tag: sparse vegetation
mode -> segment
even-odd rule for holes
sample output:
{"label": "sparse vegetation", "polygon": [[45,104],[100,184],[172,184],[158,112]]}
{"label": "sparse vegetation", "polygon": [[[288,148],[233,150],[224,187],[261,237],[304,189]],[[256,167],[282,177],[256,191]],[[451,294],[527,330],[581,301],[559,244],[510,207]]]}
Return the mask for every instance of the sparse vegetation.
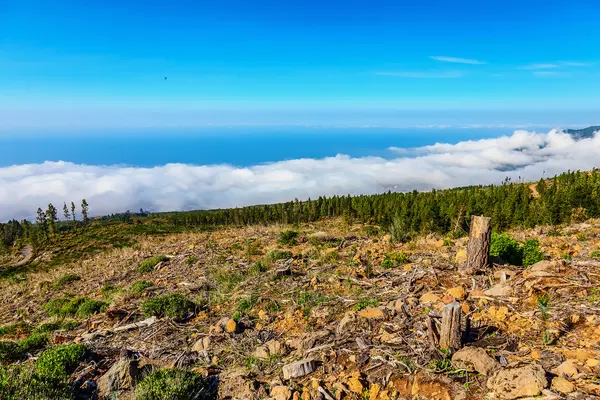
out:
{"label": "sparse vegetation", "polygon": [[54,283],[54,288],[57,289],[61,289],[70,283],[80,280],[82,279],[79,275],[71,273],[67,273],[59,278],[55,284]]}
{"label": "sparse vegetation", "polygon": [[198,258],[194,256],[189,256],[191,257],[186,258],[185,263],[190,266],[191,266],[197,263],[199,260]]}
{"label": "sparse vegetation", "polygon": [[193,372],[180,369],[163,369],[154,372],[143,379],[137,386],[135,390],[135,400],[178,400],[201,399],[213,399],[214,393],[209,384],[203,377]]}
{"label": "sparse vegetation", "polygon": [[140,296],[145,290],[146,289],[153,286],[153,283],[149,281],[140,280],[135,282],[130,286],[128,291],[131,295],[136,296]]}
{"label": "sparse vegetation", "polygon": [[35,365],[36,371],[40,376],[51,377],[65,377],[74,370],[86,353],[86,347],[82,344],[65,344],[63,345],[58,345],[50,348],[41,353]]}
{"label": "sparse vegetation", "polygon": [[148,300],[143,303],[142,308],[144,315],[149,316],[153,315],[159,317],[165,316],[170,318],[183,319],[196,312],[196,304],[195,304],[180,294],[165,294]]}
{"label": "sparse vegetation", "polygon": [[522,245],[517,241],[513,239],[506,233],[502,234],[492,233],[492,237],[490,251],[490,255],[493,256],[498,257],[509,264],[527,267],[539,261],[543,260],[544,257],[539,248],[539,242],[535,239],[528,240]]}
{"label": "sparse vegetation", "polygon": [[279,243],[283,245],[292,246],[297,244],[297,238],[300,232],[292,230],[288,230],[286,231],[281,232],[279,240]]}
{"label": "sparse vegetation", "polygon": [[157,264],[161,262],[165,262],[169,260],[169,258],[163,255],[159,255],[161,256],[156,256],[145,260],[141,263],[138,269],[139,273],[148,273],[153,271]]}
{"label": "sparse vegetation", "polygon": [[600,250],[595,250],[590,253],[590,257],[595,258],[600,258]]}
{"label": "sparse vegetation", "polygon": [[69,316],[86,317],[103,311],[107,308],[108,304],[104,302],[84,297],[72,299],[66,298],[56,298],[51,300],[45,307],[51,316],[65,317]]}
{"label": "sparse vegetation", "polygon": [[377,307],[381,304],[378,300],[372,299],[361,299],[358,303],[354,305],[353,310],[358,311],[363,310],[369,307]]}

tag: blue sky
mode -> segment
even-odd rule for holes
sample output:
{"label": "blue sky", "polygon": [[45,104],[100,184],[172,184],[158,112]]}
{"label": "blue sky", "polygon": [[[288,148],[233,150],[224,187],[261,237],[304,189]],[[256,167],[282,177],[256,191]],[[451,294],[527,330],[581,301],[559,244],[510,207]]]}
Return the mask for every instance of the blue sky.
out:
{"label": "blue sky", "polygon": [[[591,121],[600,109],[600,29],[600,3],[594,0],[462,1],[249,1],[144,1],[6,0],[0,3],[0,129],[80,127],[111,126],[176,125],[180,119],[192,124],[284,124],[288,115],[294,115],[292,123],[383,123],[413,112],[422,116],[418,123],[498,123],[527,122],[527,112],[537,115],[534,123],[577,123]],[[436,117],[443,110],[445,118]]]}

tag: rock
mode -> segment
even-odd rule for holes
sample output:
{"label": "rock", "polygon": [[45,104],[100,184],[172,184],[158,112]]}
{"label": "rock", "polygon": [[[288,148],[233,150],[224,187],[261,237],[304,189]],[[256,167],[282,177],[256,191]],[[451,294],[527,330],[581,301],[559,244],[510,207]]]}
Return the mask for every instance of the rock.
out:
{"label": "rock", "polygon": [[206,336],[202,338],[201,338],[192,346],[192,350],[198,352],[200,352],[206,350],[210,347],[210,337]]}
{"label": "rock", "polygon": [[253,354],[254,356],[255,357],[261,360],[265,360],[269,359],[270,353],[267,347],[265,346],[258,346],[260,347],[256,348]]}
{"label": "rock", "polygon": [[551,389],[555,390],[564,394],[567,394],[573,392],[575,388],[574,384],[573,384],[566,379],[562,377],[558,376],[559,377],[556,377],[552,380]]}
{"label": "rock", "polygon": [[431,292],[430,292],[423,294],[420,299],[420,303],[424,304],[425,303],[431,303],[438,302],[441,300],[440,297],[435,294]]}
{"label": "rock", "polygon": [[466,347],[456,352],[452,357],[452,363],[458,368],[470,371],[476,371],[484,375],[488,376],[500,367],[499,363],[494,358],[490,357],[484,349],[476,347]]}
{"label": "rock", "polygon": [[341,320],[338,326],[337,331],[338,334],[344,334],[347,330],[348,325],[353,324],[356,320],[356,315],[352,312],[347,312]]}
{"label": "rock", "polygon": [[453,297],[458,300],[461,300],[465,298],[466,292],[464,288],[460,286],[458,287],[451,288],[447,290],[448,294],[449,294]]}
{"label": "rock", "polygon": [[237,331],[238,327],[236,321],[232,319],[229,319],[225,326],[225,331],[228,333],[234,333]]}
{"label": "rock", "polygon": [[288,400],[292,397],[292,393],[290,389],[286,386],[275,386],[271,388],[270,397],[275,400]]}
{"label": "rock", "polygon": [[372,307],[368,307],[365,309],[360,311],[359,310],[357,314],[362,317],[369,319],[383,319],[385,318],[385,314],[381,309]]}
{"label": "rock", "polygon": [[587,360],[586,361],[586,366],[591,367],[589,368],[594,368],[600,364],[600,360],[596,359],[589,359]]}
{"label": "rock", "polygon": [[544,260],[531,265],[530,271],[550,272],[559,273],[565,267],[566,263],[564,260],[554,260],[550,261],[548,260]]}
{"label": "rock", "polygon": [[536,396],[546,387],[548,383],[546,379],[545,372],[539,364],[530,364],[529,365],[508,367],[497,372],[488,380],[487,387],[494,392],[496,397],[500,399],[514,399],[522,397]]}
{"label": "rock", "polygon": [[226,399],[253,399],[257,391],[253,381],[249,380],[242,369],[235,369],[237,370],[227,371],[219,378],[219,397]]}
{"label": "rock", "polygon": [[267,348],[270,355],[277,356],[282,356],[286,354],[286,350],[284,345],[282,345],[280,341],[275,340],[271,340],[264,344]]}
{"label": "rock", "polygon": [[271,318],[266,311],[262,310],[261,309],[258,313],[258,318],[262,321],[268,323],[272,322],[271,321]]}
{"label": "rock", "polygon": [[567,360],[561,364],[553,370],[551,371],[555,374],[559,376],[568,377],[573,377],[578,374],[579,371],[573,362],[569,360]]}
{"label": "rock", "polygon": [[285,365],[282,369],[283,375],[286,380],[300,377],[305,376],[313,372],[316,368],[316,364],[314,360],[310,359],[306,359]]}
{"label": "rock", "polygon": [[489,289],[484,291],[485,296],[498,297],[503,297],[510,296],[513,291],[509,284],[500,283],[495,285]]}
{"label": "rock", "polygon": [[118,391],[131,389],[136,383],[138,376],[138,361],[125,358],[120,358],[98,381],[98,387],[99,393],[108,398]]}

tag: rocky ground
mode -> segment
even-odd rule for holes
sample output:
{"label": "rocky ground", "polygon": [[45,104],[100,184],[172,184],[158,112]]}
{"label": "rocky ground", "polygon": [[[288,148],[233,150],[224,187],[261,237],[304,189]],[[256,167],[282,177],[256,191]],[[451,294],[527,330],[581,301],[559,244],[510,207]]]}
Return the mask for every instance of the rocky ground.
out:
{"label": "rocky ground", "polygon": [[[211,232],[137,237],[136,244],[45,271],[34,272],[0,283],[0,321],[5,325],[39,326],[43,323],[72,320],[80,324],[73,329],[58,329],[51,334],[51,344],[83,343],[96,355],[81,362],[70,378],[99,390],[100,398],[135,398],[135,385],[147,371],[160,368],[183,368],[207,377],[222,399],[412,399],[554,398],[585,399],[600,398],[600,260],[595,252],[600,249],[600,220],[555,229],[545,228],[510,233],[520,241],[537,237],[546,259],[528,268],[497,264],[475,275],[462,274],[467,238],[452,239],[431,235],[403,244],[390,243],[389,237],[373,228],[356,224],[345,228],[340,221],[326,221],[294,228],[281,226],[226,229]],[[439,338],[444,307],[460,306],[462,331],[461,349],[440,350]],[[104,306],[86,315],[52,312],[53,299],[83,297],[103,302]],[[157,312],[148,302],[174,292],[190,303],[169,305]],[[27,336],[26,330],[8,330],[1,340],[17,340]],[[52,254],[41,254],[36,260],[52,259]],[[141,265],[156,256],[148,269]]]}

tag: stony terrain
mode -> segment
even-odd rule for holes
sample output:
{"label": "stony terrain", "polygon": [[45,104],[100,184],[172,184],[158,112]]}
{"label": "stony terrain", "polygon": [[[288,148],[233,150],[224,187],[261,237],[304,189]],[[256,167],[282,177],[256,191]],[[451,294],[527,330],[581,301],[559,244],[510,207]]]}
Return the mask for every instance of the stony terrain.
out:
{"label": "stony terrain", "polygon": [[[80,398],[137,399],[135,385],[150,371],[162,368],[175,368],[193,371],[207,378],[208,388],[196,398],[210,398],[213,388],[221,399],[429,399],[600,398],[600,258],[600,221],[509,233],[519,241],[537,237],[546,259],[527,268],[498,264],[474,275],[463,273],[467,238],[425,236],[403,244],[390,242],[390,237],[376,228],[355,224],[346,227],[338,219],[297,226],[275,226],[220,229],[213,232],[139,236],[131,246],[107,251],[63,265],[39,269],[0,281],[0,339],[13,342],[28,337],[30,328],[54,321],[63,325],[50,334],[50,344],[83,343],[91,355],[83,359],[69,377],[81,387]],[[457,302],[461,310],[462,349],[440,350],[439,337],[442,312]],[[85,297],[99,302],[87,312],[56,311],[69,300]],[[33,351],[16,363],[32,363],[40,353]],[[54,254],[44,253],[35,256],[38,263],[49,262]],[[160,304],[156,300],[170,294],[183,295]],[[78,322],[65,328],[65,320]]]}

